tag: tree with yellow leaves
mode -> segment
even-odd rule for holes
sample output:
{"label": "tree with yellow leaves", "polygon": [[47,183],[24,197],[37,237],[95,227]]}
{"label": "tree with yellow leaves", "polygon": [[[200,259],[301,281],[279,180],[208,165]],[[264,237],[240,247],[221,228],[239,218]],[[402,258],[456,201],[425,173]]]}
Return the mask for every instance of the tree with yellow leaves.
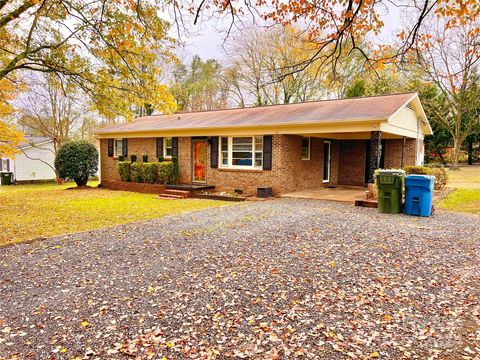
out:
{"label": "tree with yellow leaves", "polygon": [[131,120],[135,115],[135,110],[148,104],[160,112],[171,112],[175,110],[175,104],[165,85],[159,83],[163,63],[174,59],[172,52],[173,41],[167,34],[170,24],[160,17],[163,4],[145,0],[61,0],[0,0],[0,81],[8,81],[32,72],[52,73],[78,85],[89,95],[100,114],[112,119],[120,117]]}
{"label": "tree with yellow leaves", "polygon": [[[0,119],[13,110],[8,93],[17,85],[17,81],[29,77],[32,72],[52,74],[65,83],[70,82],[81,88],[101,115],[112,121],[134,118],[140,109],[147,107],[166,113],[176,110],[175,102],[165,86],[159,82],[163,64],[174,60],[172,49],[174,42],[167,34],[170,25],[160,15],[165,4],[146,0],[61,0],[0,0]],[[3,122],[2,145],[5,154],[12,153],[19,135],[11,123]]]}
{"label": "tree with yellow leaves", "polygon": [[13,107],[9,102],[14,99],[17,93],[17,90],[13,82],[6,80],[0,80],[0,157],[7,157],[5,158],[13,157],[17,151],[17,145],[22,142],[24,138],[24,134],[18,130],[13,122],[10,118],[14,111]]}
{"label": "tree with yellow leaves", "polygon": [[24,139],[24,134],[16,128],[15,124],[9,121],[0,120],[0,157],[10,158],[14,157],[17,152],[16,148]]}

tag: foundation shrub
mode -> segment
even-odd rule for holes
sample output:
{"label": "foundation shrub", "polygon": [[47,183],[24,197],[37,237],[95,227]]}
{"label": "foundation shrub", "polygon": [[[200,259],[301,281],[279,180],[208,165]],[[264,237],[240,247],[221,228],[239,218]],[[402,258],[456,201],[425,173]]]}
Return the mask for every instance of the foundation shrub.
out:
{"label": "foundation shrub", "polygon": [[129,161],[119,161],[117,164],[117,169],[121,180],[126,182],[130,182],[131,180],[131,167],[132,163]]}

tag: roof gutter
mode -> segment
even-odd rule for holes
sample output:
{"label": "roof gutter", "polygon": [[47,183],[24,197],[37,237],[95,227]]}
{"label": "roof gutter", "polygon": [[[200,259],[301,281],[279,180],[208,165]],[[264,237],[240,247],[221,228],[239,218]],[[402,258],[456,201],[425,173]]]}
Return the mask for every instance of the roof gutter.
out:
{"label": "roof gutter", "polygon": [[[387,122],[389,118],[373,118],[369,119],[360,119],[336,120],[320,123],[312,121],[306,122],[265,124],[267,125],[259,124],[248,124],[228,126],[212,126],[189,128],[150,129],[142,130],[114,130],[102,129],[98,130],[94,133],[97,138],[106,138],[120,135],[127,135],[144,134],[159,134],[166,133],[170,135],[178,134],[180,136],[186,133],[190,134],[201,133],[202,135],[209,131],[214,132],[225,132],[239,130],[244,131],[249,129],[256,130],[261,130],[265,133],[277,133],[284,129],[294,128],[298,127],[297,133],[302,133],[302,130],[310,129],[314,128],[321,132],[321,130],[329,127],[340,126],[348,124],[353,126],[358,125],[379,124],[383,122]],[[186,136],[196,136],[194,135],[184,135]]]}

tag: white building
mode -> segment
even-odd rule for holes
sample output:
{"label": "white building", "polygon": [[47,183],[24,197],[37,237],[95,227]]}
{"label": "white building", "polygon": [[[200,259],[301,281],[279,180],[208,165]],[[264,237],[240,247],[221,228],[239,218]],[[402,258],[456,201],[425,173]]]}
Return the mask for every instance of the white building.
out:
{"label": "white building", "polygon": [[13,181],[22,182],[29,182],[51,180],[55,179],[55,173],[53,169],[55,156],[54,151],[53,142],[50,138],[44,137],[25,136],[26,141],[18,146],[20,152],[15,155],[15,158],[6,159],[2,157],[0,165],[0,172],[11,172],[13,175]]}

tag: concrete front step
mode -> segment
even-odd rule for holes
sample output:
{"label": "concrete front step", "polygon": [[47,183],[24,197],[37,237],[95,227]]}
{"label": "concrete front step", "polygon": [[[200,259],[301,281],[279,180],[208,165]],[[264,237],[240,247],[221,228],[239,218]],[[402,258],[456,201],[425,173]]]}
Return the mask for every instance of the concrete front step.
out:
{"label": "concrete front step", "polygon": [[160,194],[158,198],[161,199],[175,200],[178,199],[185,199],[185,197],[178,195],[176,195],[163,193],[161,194]]}
{"label": "concrete front step", "polygon": [[159,195],[160,200],[161,199],[182,199],[189,198],[191,195],[190,191],[182,190],[166,189],[164,192]]}
{"label": "concrete front step", "polygon": [[162,195],[166,194],[171,195],[176,195],[185,198],[187,198],[191,196],[191,192],[186,190],[167,189],[166,189]]}

